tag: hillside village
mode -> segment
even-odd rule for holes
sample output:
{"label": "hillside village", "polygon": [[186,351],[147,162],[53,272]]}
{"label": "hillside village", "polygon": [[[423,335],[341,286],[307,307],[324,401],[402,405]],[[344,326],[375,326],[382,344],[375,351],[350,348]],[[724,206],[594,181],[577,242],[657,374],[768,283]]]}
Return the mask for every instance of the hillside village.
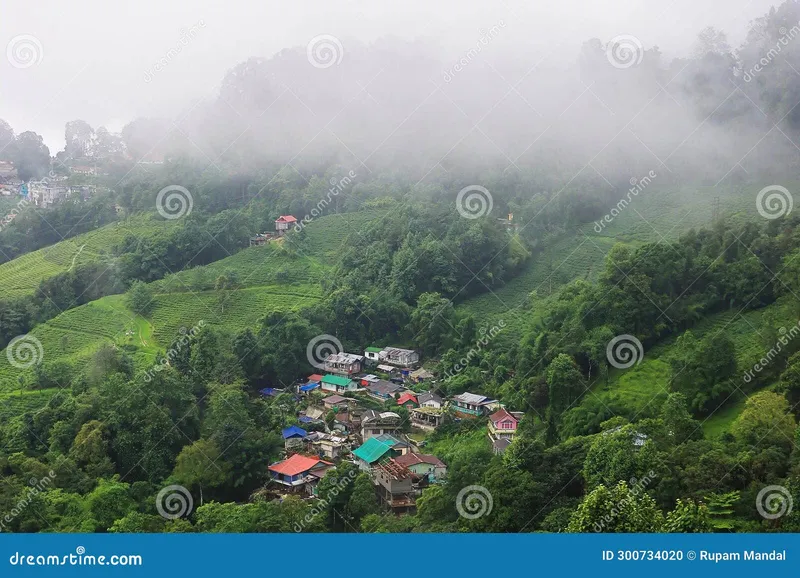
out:
{"label": "hillside village", "polygon": [[417,498],[426,487],[444,482],[448,466],[436,456],[425,452],[425,437],[448,420],[468,420],[487,423],[488,443],[495,454],[503,453],[516,435],[522,413],[508,410],[496,400],[472,393],[464,393],[445,399],[436,393],[436,381],[433,374],[420,366],[420,356],[416,351],[394,347],[369,347],[361,354],[341,352],[327,356],[322,364],[323,373],[315,373],[294,385],[291,391],[272,388],[261,389],[261,396],[275,398],[282,394],[289,394],[304,407],[295,418],[297,423],[282,430],[286,458],[269,465],[271,479],[267,486],[269,492],[280,496],[293,495],[313,500],[317,497],[317,485],[330,470],[343,461],[351,462],[372,478],[378,502],[386,510],[398,515],[415,512]]}
{"label": "hillside village", "polygon": [[27,181],[21,179],[14,162],[0,159],[0,197],[20,197],[38,208],[47,208],[69,199],[74,199],[85,201],[97,194],[98,188],[97,184],[75,182],[76,180],[85,181],[85,177],[93,177],[99,174],[96,166],[77,164],[72,165],[67,168],[68,174],[53,174],[40,180],[31,179]]}

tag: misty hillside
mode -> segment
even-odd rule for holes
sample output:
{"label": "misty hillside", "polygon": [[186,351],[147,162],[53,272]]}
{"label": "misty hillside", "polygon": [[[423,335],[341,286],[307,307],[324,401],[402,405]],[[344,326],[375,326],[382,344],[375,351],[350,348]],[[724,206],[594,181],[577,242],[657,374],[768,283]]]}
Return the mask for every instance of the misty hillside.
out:
{"label": "misty hillside", "polygon": [[[675,2],[655,7],[643,0],[623,0],[613,6],[578,0],[553,4],[453,2],[391,6],[353,2],[264,5],[243,0],[108,7],[79,0],[68,10],[44,0],[61,25],[14,6],[2,79],[11,88],[0,111],[0,299],[0,533],[133,533],[166,534],[324,533],[373,534],[455,534],[632,533],[637,535],[677,533],[795,533],[800,531],[800,427],[800,217],[794,205],[800,183],[800,1]],[[96,28],[94,49],[86,51],[86,26],[110,14],[112,24]],[[410,552],[423,573],[437,549]],[[342,556],[333,548],[318,560],[325,571]]]}

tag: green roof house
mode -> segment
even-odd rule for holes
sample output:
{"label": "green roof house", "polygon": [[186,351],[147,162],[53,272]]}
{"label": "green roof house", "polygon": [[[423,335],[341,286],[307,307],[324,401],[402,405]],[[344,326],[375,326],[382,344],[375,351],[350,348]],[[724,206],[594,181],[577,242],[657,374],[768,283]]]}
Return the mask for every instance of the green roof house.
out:
{"label": "green roof house", "polygon": [[390,441],[382,441],[374,437],[369,439],[363,444],[353,451],[358,466],[361,470],[369,472],[373,466],[400,453],[393,449],[394,444]]}
{"label": "green roof house", "polygon": [[367,347],[364,352],[364,356],[369,360],[377,363],[380,359],[380,354],[383,348],[375,347]]}
{"label": "green roof house", "polygon": [[330,374],[328,374],[321,379],[320,383],[323,390],[338,393],[356,390],[358,386],[356,382],[349,378]]}

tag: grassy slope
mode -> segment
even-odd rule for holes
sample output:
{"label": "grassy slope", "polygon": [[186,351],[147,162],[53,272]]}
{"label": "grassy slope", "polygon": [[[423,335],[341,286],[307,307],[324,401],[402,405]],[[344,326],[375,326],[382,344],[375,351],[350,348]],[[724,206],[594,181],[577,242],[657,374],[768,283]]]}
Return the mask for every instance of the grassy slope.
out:
{"label": "grassy slope", "polygon": [[[158,349],[166,347],[182,325],[191,327],[200,320],[232,330],[255,325],[260,317],[270,310],[286,310],[311,304],[320,297],[319,282],[344,251],[354,249],[347,241],[349,234],[386,214],[385,208],[361,213],[322,216],[306,226],[307,239],[300,256],[291,256],[275,246],[248,249],[208,266],[188,270],[154,283],[155,303],[147,321],[125,309],[121,296],[109,297],[67,313],[32,331],[45,344],[46,358],[82,359],[104,343],[133,344],[139,348],[138,360],[151,360]],[[492,324],[503,318],[507,327],[496,339],[512,343],[562,285],[574,279],[594,280],[602,269],[604,256],[617,241],[633,244],[674,239],[691,228],[710,225],[713,197],[725,195],[720,207],[728,219],[742,220],[755,217],[755,192],[748,189],[683,188],[673,189],[653,185],[636,197],[630,206],[599,234],[589,225],[575,234],[564,235],[533,259],[521,274],[498,290],[461,302],[459,310],[472,312],[480,324]],[[665,367],[654,351],[646,355],[645,363],[626,374],[612,374],[608,389],[595,386],[592,393],[601,397],[615,395],[636,409],[648,403],[665,377]],[[130,227],[135,235],[149,234],[148,223],[129,222],[127,226],[112,225],[69,241],[63,252],[86,245],[79,258],[102,258],[103,250],[121,238]],[[234,292],[223,313],[214,291],[189,291],[200,276],[207,284],[228,270],[236,271],[241,289]],[[15,372],[9,373],[4,354],[0,359],[0,392],[18,391]],[[752,329],[739,318],[726,331],[741,333],[744,342],[752,338]],[[7,271],[25,269],[17,262],[48,250],[42,250],[0,266],[0,280]],[[111,308],[116,321],[100,319]],[[712,427],[719,427],[719,421],[710,421]],[[100,231],[117,226],[118,231]],[[722,313],[715,322],[725,319]]]}
{"label": "grassy slope", "polygon": [[[782,300],[762,309],[741,313],[737,310],[716,314],[705,319],[692,330],[697,337],[724,335],[731,339],[736,349],[738,376],[734,376],[734,383],[740,388],[704,421],[703,428],[707,436],[716,436],[727,430],[744,407],[749,387],[742,379],[745,370],[752,367],[772,346],[766,342],[771,333],[767,330],[772,323],[777,330],[781,327],[790,328],[795,322],[793,305],[787,300]],[[646,352],[641,363],[626,370],[615,370],[610,373],[608,386],[598,381],[593,385],[586,399],[595,402],[599,400],[610,407],[614,405],[623,406],[638,414],[654,409],[664,400],[668,386],[668,365],[666,358],[676,337],[672,337]]]}
{"label": "grassy slope", "polygon": [[[575,279],[595,280],[602,270],[606,253],[618,242],[636,246],[644,243],[672,241],[693,228],[698,229],[712,225],[712,208],[715,197],[720,197],[720,210],[729,222],[742,222],[759,218],[755,201],[759,188],[736,186],[723,188],[705,187],[670,188],[658,185],[657,181],[632,200],[631,204],[598,233],[590,223],[574,234],[566,234],[533,258],[522,273],[499,290],[469,299],[458,305],[458,311],[472,313],[480,326],[491,326],[501,319],[506,323],[506,329],[495,338],[500,347],[516,343],[524,330],[540,318],[539,311],[544,309],[562,285]],[[665,343],[645,355],[645,360],[641,365],[626,372],[611,373],[609,385],[595,384],[587,398],[599,397],[605,404],[615,400],[637,412],[662,398],[667,379],[667,365],[660,357],[667,349],[669,343]],[[760,340],[753,327],[758,327],[766,309],[737,316],[735,311],[714,316],[699,325],[696,330],[701,334],[721,328],[730,321],[724,332],[735,341],[740,367],[751,367],[757,357],[761,355]],[[743,408],[743,397],[737,397],[714,413],[704,426],[709,435],[724,431]],[[790,316],[784,316],[788,327]]]}
{"label": "grassy slope", "polygon": [[[134,362],[138,370],[143,370],[155,361],[157,353],[169,346],[181,327],[192,327],[202,320],[208,325],[234,331],[256,326],[260,318],[269,311],[286,311],[312,305],[322,297],[320,282],[345,247],[347,237],[354,227],[364,227],[386,212],[375,211],[349,215],[331,215],[317,219],[307,227],[308,246],[319,259],[310,256],[308,247],[299,255],[290,255],[277,244],[248,248],[216,263],[181,272],[151,284],[155,294],[151,311],[145,319],[128,309],[123,295],[109,296],[66,312],[32,330],[31,334],[42,343],[45,362],[61,360],[80,365],[103,345],[135,347]],[[21,370],[11,366],[4,350],[0,355],[0,419],[43,405],[58,390],[32,391],[20,389],[19,378],[33,370]],[[233,291],[223,310],[216,292],[210,290],[190,291],[199,278],[212,285],[218,275],[231,271],[235,272],[240,288]]]}
{"label": "grassy slope", "polygon": [[715,197],[721,197],[720,208],[728,220],[740,221],[757,218],[755,198],[758,191],[747,188],[716,189],[712,187],[684,188],[660,187],[654,184],[634,198],[629,206],[598,234],[590,223],[577,232],[565,234],[532,259],[521,274],[498,290],[466,300],[458,306],[460,310],[472,312],[478,318],[519,314],[518,308],[529,293],[535,290],[539,296],[532,301],[546,298],[564,284],[575,279],[594,280],[603,269],[605,256],[614,244],[619,242],[637,245],[648,242],[671,241],[693,228],[711,226],[712,204]]}
{"label": "grassy slope", "polygon": [[3,291],[3,297],[13,298],[31,294],[36,290],[40,282],[70,270],[75,265],[107,260],[110,256],[110,249],[130,235],[141,238],[152,237],[170,226],[174,222],[156,218],[143,214],[121,222],[110,224],[95,230],[21,256],[13,260],[0,265],[0,285]]}

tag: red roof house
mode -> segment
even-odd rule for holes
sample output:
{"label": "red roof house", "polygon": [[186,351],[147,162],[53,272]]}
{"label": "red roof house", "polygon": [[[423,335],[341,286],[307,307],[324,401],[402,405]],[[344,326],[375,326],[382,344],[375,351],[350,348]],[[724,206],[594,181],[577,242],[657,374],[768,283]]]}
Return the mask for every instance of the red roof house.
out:
{"label": "red roof house", "polygon": [[278,235],[282,235],[286,233],[293,224],[297,222],[297,220],[294,216],[288,215],[280,216],[275,222],[275,227]]}
{"label": "red roof house", "polygon": [[506,439],[510,441],[516,435],[519,422],[523,414],[519,412],[509,412],[504,407],[489,416],[488,433],[491,440],[495,442],[501,439]]}
{"label": "red roof house", "polygon": [[273,481],[293,489],[301,489],[307,487],[311,484],[315,484],[334,464],[320,459],[316,457],[311,457],[300,454],[295,454],[285,460],[274,464],[268,467]]}
{"label": "red roof house", "polygon": [[402,406],[409,407],[418,407],[419,405],[417,397],[413,393],[407,392],[401,395],[397,400],[397,404]]}
{"label": "red roof house", "polygon": [[426,477],[428,481],[434,483],[442,479],[446,476],[447,468],[445,464],[434,455],[415,453],[414,452],[395,457],[393,460],[402,466],[407,468],[413,473],[417,475]]}

